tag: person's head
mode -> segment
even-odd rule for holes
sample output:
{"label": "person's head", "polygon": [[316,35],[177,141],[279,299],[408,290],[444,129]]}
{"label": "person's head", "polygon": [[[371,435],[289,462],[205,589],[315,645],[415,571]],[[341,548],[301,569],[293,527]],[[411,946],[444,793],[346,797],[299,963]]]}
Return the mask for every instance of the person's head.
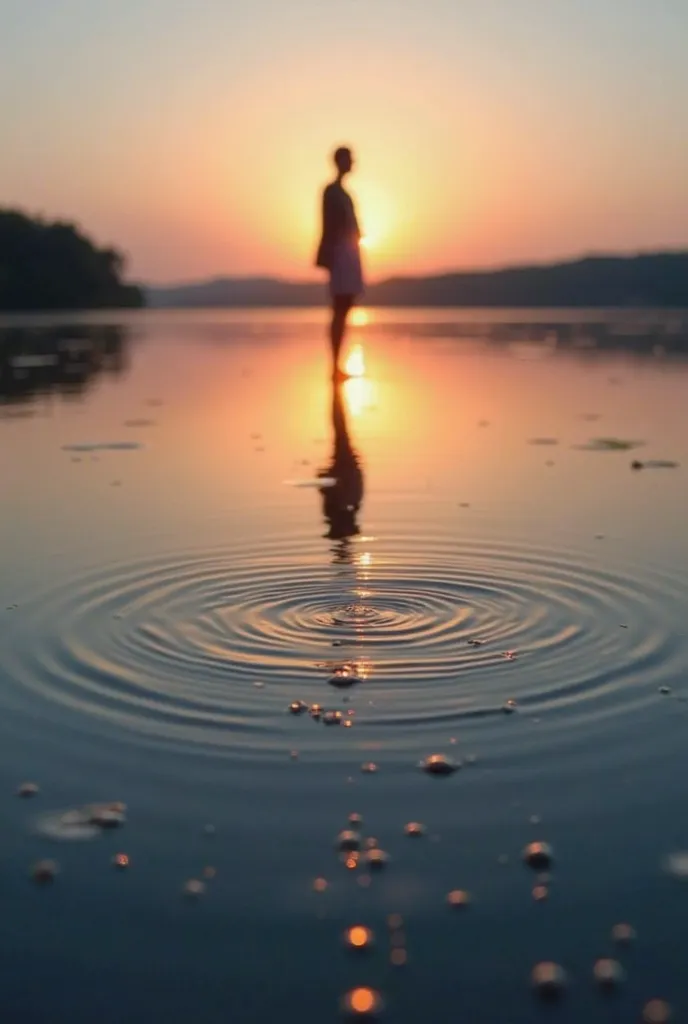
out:
{"label": "person's head", "polygon": [[342,146],[336,149],[334,153],[333,159],[339,175],[343,176],[352,170],[353,164],[353,156],[350,148]]}

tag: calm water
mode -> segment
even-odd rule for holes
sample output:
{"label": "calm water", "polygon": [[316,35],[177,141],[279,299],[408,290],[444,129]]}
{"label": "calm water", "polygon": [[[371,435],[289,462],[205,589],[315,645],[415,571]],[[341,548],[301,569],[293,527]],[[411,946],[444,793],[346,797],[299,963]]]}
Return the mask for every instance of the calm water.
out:
{"label": "calm water", "polygon": [[[345,384],[333,409],[319,311],[300,313],[147,313],[73,323],[5,322],[0,381],[0,768],[2,783],[1,1019],[14,1023],[336,1021],[341,994],[360,984],[380,991],[388,1020],[522,1024],[550,1015],[563,1022],[636,1021],[653,996],[671,1001],[678,1021],[688,1012],[688,888],[662,869],[665,856],[688,849],[685,791],[688,760],[687,363],[674,350],[688,330],[679,316],[373,312],[351,331],[352,367],[366,374]],[[55,813],[98,801],[126,802],[125,827],[67,842],[50,835]],[[382,873],[346,868],[333,844],[353,811],[392,859]],[[561,962],[571,977],[567,997],[549,1013],[530,995],[529,972],[540,959]],[[545,903],[532,899],[537,878],[520,860],[524,845],[536,839],[553,844],[555,859]],[[592,964],[606,954],[622,958],[628,978],[617,998],[605,999],[592,985]],[[355,923],[375,930],[375,950],[358,956],[342,948],[341,932]],[[407,966],[390,965],[389,914],[403,914]],[[450,777],[428,777],[417,766],[431,752],[467,762]],[[296,699],[344,713],[337,727],[287,710]],[[619,921],[631,922],[639,936],[628,952],[614,950],[609,931]],[[60,862],[53,886],[34,886],[30,866],[44,857]],[[182,886],[215,867],[201,900],[184,900]],[[470,909],[450,911],[445,898],[453,888],[471,891]],[[327,680],[344,665],[360,679],[347,690]],[[593,450],[599,437],[644,443],[636,448]],[[24,780],[41,785],[32,801],[13,795]],[[335,488],[311,486],[318,472],[339,477]],[[421,839],[403,835],[412,819],[427,826]],[[632,471],[632,459],[678,462]],[[117,851],[130,857],[128,872],[111,867]]]}

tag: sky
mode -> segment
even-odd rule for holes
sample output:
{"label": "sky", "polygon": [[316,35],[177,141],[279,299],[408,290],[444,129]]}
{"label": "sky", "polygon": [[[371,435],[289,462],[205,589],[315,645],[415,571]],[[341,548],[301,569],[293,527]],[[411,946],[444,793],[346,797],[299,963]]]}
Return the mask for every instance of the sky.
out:
{"label": "sky", "polygon": [[370,278],[544,261],[587,253],[688,247],[688,59],[688,0],[0,0],[0,204],[76,221],[100,244],[114,244],[128,255],[128,276],[144,282],[178,282],[219,275],[273,274],[294,279],[313,279],[321,189],[331,176],[330,153],[339,144],[351,144],[357,159],[350,183],[366,238],[365,267]]}

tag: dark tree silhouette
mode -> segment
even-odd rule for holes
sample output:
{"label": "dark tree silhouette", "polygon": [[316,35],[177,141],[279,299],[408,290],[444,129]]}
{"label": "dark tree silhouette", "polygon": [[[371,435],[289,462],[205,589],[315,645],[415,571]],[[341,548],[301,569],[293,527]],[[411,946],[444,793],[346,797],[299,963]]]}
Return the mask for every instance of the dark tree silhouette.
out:
{"label": "dark tree silhouette", "polygon": [[123,282],[124,256],[113,248],[99,248],[73,224],[31,217],[19,210],[0,210],[0,311],[22,311],[138,307],[144,305],[143,291],[137,287]]}

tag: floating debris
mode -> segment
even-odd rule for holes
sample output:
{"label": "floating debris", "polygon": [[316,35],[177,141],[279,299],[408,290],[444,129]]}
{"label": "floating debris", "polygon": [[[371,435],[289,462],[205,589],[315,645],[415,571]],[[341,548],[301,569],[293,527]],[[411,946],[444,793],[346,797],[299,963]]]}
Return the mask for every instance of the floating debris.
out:
{"label": "floating debris", "polygon": [[540,996],[544,998],[557,998],[562,995],[565,989],[567,980],[566,973],[561,966],[553,962],[541,962],[533,969],[531,977],[532,985]]}
{"label": "floating debris", "polygon": [[602,958],[597,960],[593,968],[593,977],[600,987],[610,990],[619,986],[624,981],[625,973],[620,963],[614,959],[606,958]]}
{"label": "floating debris", "polygon": [[427,773],[435,775],[448,775],[454,773],[461,765],[459,761],[454,761],[443,754],[431,754],[419,763],[419,767]]}
{"label": "floating debris", "polygon": [[35,796],[40,792],[39,787],[36,783],[30,782],[24,782],[17,788],[17,796],[23,798],[31,798]]}
{"label": "floating debris", "polygon": [[579,450],[590,451],[626,451],[643,446],[645,442],[638,440],[630,440],[612,437],[593,438],[585,444],[573,446]]}
{"label": "floating debris", "polygon": [[614,942],[621,945],[628,945],[635,941],[637,934],[635,929],[629,923],[619,923],[613,927],[611,935]]}
{"label": "floating debris", "polygon": [[551,865],[553,858],[553,849],[547,842],[534,842],[527,845],[523,851],[523,860],[532,868],[537,870],[546,869]]}
{"label": "floating debris", "polygon": [[518,710],[518,706],[515,699],[508,699],[502,707],[503,713],[508,714],[512,714]]}
{"label": "floating debris", "polygon": [[404,831],[407,836],[418,837],[423,836],[426,831],[426,827],[422,824],[418,822],[409,822],[404,826]]}
{"label": "floating debris", "polygon": [[191,879],[186,882],[183,887],[183,893],[186,897],[193,898],[199,898],[206,892],[206,886],[204,882],[198,879]]}
{"label": "floating debris", "polygon": [[643,1011],[643,1020],[644,1024],[667,1024],[672,1019],[673,1013],[670,1004],[663,1000],[659,999],[654,999],[645,1004]]}
{"label": "floating debris", "polygon": [[468,646],[477,647],[484,645],[486,641],[482,639],[472,638],[467,641]]}
{"label": "floating debris", "polygon": [[42,860],[33,865],[31,872],[32,877],[35,882],[39,884],[46,884],[52,882],[59,873],[59,865],[54,860]]}
{"label": "floating debris", "polygon": [[649,460],[642,462],[638,460],[634,460],[631,464],[631,468],[634,470],[649,469],[673,469],[679,467],[679,463],[671,460]]}
{"label": "floating debris", "polygon": [[344,830],[337,835],[336,845],[339,850],[346,851],[356,851],[360,849],[361,843],[361,837],[359,832],[351,830]]}
{"label": "floating debris", "polygon": [[346,929],[343,936],[343,940],[346,946],[350,949],[358,951],[369,950],[372,946],[374,942],[374,934],[370,928],[360,925],[356,925]]}
{"label": "floating debris", "polygon": [[290,758],[293,760],[297,760],[299,757],[299,751],[297,750],[291,750],[290,753]]}
{"label": "floating debris", "polygon": [[335,710],[331,710],[324,713],[322,717],[323,724],[330,726],[333,725],[340,725],[342,721],[342,712]]}
{"label": "floating debris", "polygon": [[355,829],[359,829],[363,823],[363,817],[358,813],[352,813],[348,815],[348,821],[350,826]]}
{"label": "floating debris", "polygon": [[142,448],[143,444],[132,442],[113,442],[111,443],[89,443],[65,445],[61,446],[63,451],[72,452],[116,451],[138,450]]}
{"label": "floating debris", "polygon": [[516,660],[518,656],[518,652],[514,650],[509,650],[502,652],[502,657],[506,660]]}
{"label": "floating debris", "polygon": [[128,868],[130,864],[130,860],[128,855],[124,853],[118,853],[113,856],[112,861],[113,866],[120,870],[124,870]]}
{"label": "floating debris", "polygon": [[126,820],[126,805],[119,802],[88,805],[81,808],[48,812],[40,816],[34,824],[38,832],[54,840],[65,841],[76,841],[96,838],[103,830],[122,826]]}
{"label": "floating debris", "polygon": [[261,681],[255,681],[253,684],[254,688],[258,689],[262,689],[265,687],[265,683]]}
{"label": "floating debris", "polygon": [[361,772],[365,774],[375,774],[378,770],[378,766],[373,762],[366,762],[361,765]]}
{"label": "floating debris", "polygon": [[368,987],[359,987],[349,991],[342,999],[341,1004],[342,1011],[349,1017],[367,1018],[372,1019],[381,1012],[383,1008],[382,998],[378,992]]}
{"label": "floating debris", "polygon": [[334,687],[342,689],[351,687],[359,683],[363,680],[348,666],[343,666],[337,669],[329,679],[328,684]]}
{"label": "floating debris", "polygon": [[307,711],[309,707],[305,702],[301,700],[297,700],[292,702],[289,706],[288,710],[291,714],[296,715],[300,715]]}
{"label": "floating debris", "polygon": [[667,695],[671,694],[672,691],[670,686],[664,685],[659,687],[659,693],[663,695]]}
{"label": "floating debris", "polygon": [[389,854],[376,847],[366,851],[363,859],[370,870],[381,870],[389,864],[390,858]]}
{"label": "floating debris", "polygon": [[454,909],[464,909],[470,905],[471,901],[470,894],[464,890],[452,890],[447,896],[447,902],[450,907]]}

